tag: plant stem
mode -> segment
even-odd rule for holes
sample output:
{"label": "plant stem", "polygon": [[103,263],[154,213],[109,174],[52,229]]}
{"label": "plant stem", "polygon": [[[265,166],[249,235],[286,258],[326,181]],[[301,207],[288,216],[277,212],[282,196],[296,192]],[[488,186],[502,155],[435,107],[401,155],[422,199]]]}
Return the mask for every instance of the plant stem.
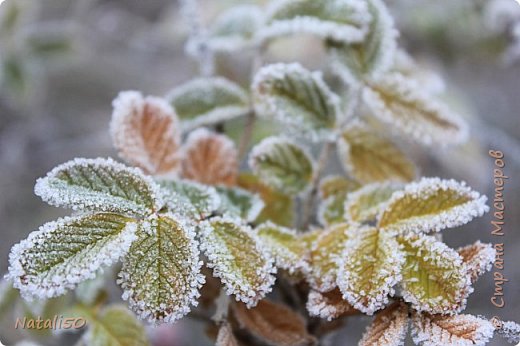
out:
{"label": "plant stem", "polygon": [[304,231],[308,227],[311,221],[312,215],[312,211],[313,207],[318,191],[318,187],[321,176],[324,170],[331,152],[334,146],[334,142],[328,141],[323,144],[316,167],[315,173],[311,182],[311,188],[304,203],[302,213],[303,217],[303,221],[302,228]]}

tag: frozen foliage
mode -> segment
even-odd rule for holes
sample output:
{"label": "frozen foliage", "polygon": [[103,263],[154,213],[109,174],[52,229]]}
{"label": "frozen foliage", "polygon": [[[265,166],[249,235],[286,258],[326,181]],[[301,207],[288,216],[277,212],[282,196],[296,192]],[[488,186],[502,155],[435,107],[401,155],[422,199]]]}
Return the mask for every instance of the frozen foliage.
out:
{"label": "frozen foliage", "polygon": [[491,270],[493,263],[495,262],[496,252],[495,248],[490,244],[481,243],[479,240],[475,244],[469,245],[461,248],[457,250],[460,255],[467,266],[468,272],[471,277],[472,282],[474,282],[482,275],[487,271]]}
{"label": "frozen foliage", "polygon": [[110,126],[110,131],[114,145],[118,149],[119,155],[130,163],[143,169],[147,172],[153,174],[163,174],[174,173],[180,169],[180,159],[178,151],[180,144],[180,124],[173,109],[165,100],[155,97],[143,97],[139,92],[131,91],[121,92],[113,102],[114,109]]}
{"label": "frozen foliage", "polygon": [[76,210],[94,210],[121,213],[136,216],[142,216],[152,213],[161,205],[160,196],[157,185],[148,177],[144,175],[139,169],[127,167],[110,159],[99,158],[95,159],[89,159],[77,158],[56,167],[43,178],[38,179],[35,188],[35,194],[51,205],[67,207]]}
{"label": "frozen foliage", "polygon": [[165,98],[172,104],[182,121],[182,126],[184,130],[190,130],[200,126],[213,124],[238,117],[249,112],[250,108],[248,95],[240,86],[222,77],[212,77],[208,78],[197,78],[173,89]]}
{"label": "frozen foliage", "polygon": [[377,315],[372,323],[368,326],[359,343],[360,346],[399,346],[404,345],[404,341],[408,330],[408,307],[404,304],[395,303]]}
{"label": "frozen foliage", "polygon": [[261,39],[265,39],[292,34],[310,33],[318,36],[340,42],[357,42],[361,41],[366,33],[368,23],[370,16],[365,2],[360,1],[342,0],[333,0],[329,1],[319,0],[278,0],[272,2],[271,6],[268,10],[268,15],[267,26],[260,31],[260,35]]}
{"label": "frozen foliage", "polygon": [[399,184],[388,182],[384,183],[378,183],[368,184],[348,194],[344,203],[344,219],[354,222],[360,222],[360,223],[372,221],[386,208],[385,202],[392,196],[394,192],[400,188]]}
{"label": "frozen foliage", "polygon": [[497,333],[504,338],[509,342],[513,344],[518,344],[520,341],[520,326],[518,323],[511,321],[500,322],[500,327],[496,329]]}
{"label": "frozen foliage", "polygon": [[442,180],[438,178],[423,178],[419,182],[408,184],[403,190],[395,192],[378,218],[380,227],[399,230],[401,232],[437,232],[443,229],[456,227],[467,223],[476,217],[480,217],[490,209],[486,204],[487,198],[472,190],[463,182],[459,183],[453,180]]}
{"label": "frozen foliage", "polygon": [[226,287],[227,295],[235,295],[236,300],[244,302],[249,307],[253,307],[271,290],[274,283],[276,270],[273,259],[263,245],[256,234],[248,226],[243,224],[241,220],[228,217],[212,219],[201,226],[201,246],[208,259],[208,264],[213,270],[213,274],[221,279]]}
{"label": "frozen foliage", "polygon": [[347,301],[343,299],[341,292],[337,289],[332,291],[324,293],[314,290],[309,291],[306,307],[310,315],[322,318],[330,321],[336,318],[352,314],[358,313],[358,310],[351,306]]}
{"label": "frozen foliage", "polygon": [[28,238],[13,246],[9,259],[9,279],[13,281],[14,287],[20,289],[23,296],[29,299],[33,296],[39,298],[50,298],[64,294],[66,290],[75,288],[79,282],[94,278],[101,268],[110,265],[127,253],[132,243],[135,239],[136,225],[129,218],[113,214],[95,214],[72,218],[64,218],[41,226],[39,230],[30,234]]}
{"label": "frozen foliage", "polygon": [[263,201],[259,196],[259,195],[238,187],[230,187],[218,186],[216,189],[219,195],[221,202],[219,210],[222,214],[238,217],[250,222],[255,220],[263,209],[265,205]]}

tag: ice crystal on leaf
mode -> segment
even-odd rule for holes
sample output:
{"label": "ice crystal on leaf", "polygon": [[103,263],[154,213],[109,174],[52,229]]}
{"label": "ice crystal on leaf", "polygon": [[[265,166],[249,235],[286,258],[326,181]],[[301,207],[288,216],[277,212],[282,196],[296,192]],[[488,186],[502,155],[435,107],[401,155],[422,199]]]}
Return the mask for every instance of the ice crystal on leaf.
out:
{"label": "ice crystal on leaf", "polygon": [[306,249],[305,244],[301,242],[295,230],[276,225],[271,222],[267,222],[258,226],[255,230],[258,236],[266,248],[274,258],[277,267],[286,270],[291,274],[299,271],[308,272],[308,264],[304,259]]}
{"label": "ice crystal on leaf", "polygon": [[436,315],[414,313],[412,320],[412,333],[413,340],[417,345],[424,346],[436,346],[440,345],[451,346],[466,346],[475,345],[479,346],[484,345],[493,337],[494,329],[493,324],[487,320],[470,315],[456,315],[452,316]]}
{"label": "ice crystal on leaf", "polygon": [[224,214],[244,219],[249,222],[256,220],[258,216],[263,209],[265,204],[259,195],[238,187],[233,187],[217,186],[216,189],[219,195],[221,202],[218,211]]}
{"label": "ice crystal on leaf", "polygon": [[329,321],[339,317],[357,314],[360,312],[356,309],[345,300],[343,298],[342,293],[336,288],[335,290],[323,293],[312,289],[309,293],[306,307],[310,315],[326,319]]}
{"label": "ice crystal on leaf", "polygon": [[395,191],[399,189],[400,185],[395,183],[375,183],[366,185],[359,189],[347,195],[346,201],[344,203],[344,219],[352,222],[356,222],[360,223],[372,221],[386,208],[385,202],[388,201]]}
{"label": "ice crystal on leaf", "polygon": [[420,89],[417,83],[397,73],[387,74],[374,82],[370,82],[363,90],[363,100],[374,116],[406,135],[425,145],[436,145],[443,146],[463,143],[467,138],[467,126],[461,118],[440,101]]}
{"label": "ice crystal on leaf", "polygon": [[340,176],[331,176],[321,180],[319,187],[319,194],[321,199],[318,210],[318,221],[325,226],[343,222],[344,221],[345,207],[345,202],[349,193],[359,188],[359,183]]}
{"label": "ice crystal on leaf", "polygon": [[486,204],[487,198],[472,190],[463,182],[459,183],[453,180],[442,180],[438,178],[423,178],[419,182],[408,184],[403,190],[395,192],[380,215],[378,225],[383,228],[397,230],[401,232],[422,232],[439,231],[443,229],[456,227],[467,223],[476,217],[480,217],[489,209]]}
{"label": "ice crystal on leaf", "polygon": [[182,175],[186,178],[210,185],[220,184],[225,185],[235,185],[238,173],[238,153],[234,142],[226,136],[212,132],[204,128],[199,128],[189,134],[183,149]]}
{"label": "ice crystal on leaf", "polygon": [[181,133],[180,124],[174,110],[165,100],[155,97],[143,97],[140,92],[131,91],[121,92],[113,102],[114,109],[110,126],[110,131],[114,145],[123,159],[136,166],[141,168],[147,173],[156,175],[171,174],[177,172],[180,167],[180,159],[178,151]]}
{"label": "ice crystal on leaf", "polygon": [[268,13],[267,27],[260,30],[260,36],[265,39],[292,34],[310,33],[316,35],[325,39],[329,39],[340,42],[357,42],[363,39],[367,29],[367,25],[370,18],[366,4],[360,1],[342,0],[279,0],[273,1]]}
{"label": "ice crystal on leaf", "polygon": [[200,126],[213,124],[241,116],[246,114],[250,111],[249,102],[249,97],[244,89],[238,85],[222,77],[212,77],[210,78],[200,78],[192,80],[172,90],[166,97],[173,106],[178,115],[182,121],[182,126],[184,130],[190,130]]}
{"label": "ice crystal on leaf", "polygon": [[75,288],[80,282],[93,278],[102,268],[110,265],[118,260],[127,253],[132,243],[135,239],[136,226],[132,219],[115,214],[100,213],[76,217],[69,217],[45,224],[38,230],[30,234],[28,238],[13,246],[9,259],[9,277],[13,282],[14,287],[19,289],[24,297],[30,300],[33,296],[39,298],[49,298],[64,294],[66,290]]}
{"label": "ice crystal on leaf", "polygon": [[359,346],[400,346],[404,345],[404,341],[408,330],[409,321],[408,320],[408,308],[405,304],[395,303],[391,305],[391,306],[377,314],[372,323],[368,326],[359,343]]}
{"label": "ice crystal on leaf", "polygon": [[355,308],[370,315],[382,308],[388,303],[388,295],[394,295],[393,286],[399,282],[401,278],[400,269],[404,262],[404,256],[399,250],[399,245],[392,235],[386,232],[382,232],[375,228],[370,227],[357,230],[351,236],[344,246],[344,250],[338,261],[338,268],[337,283],[345,299]]}
{"label": "ice crystal on leaf", "polygon": [[43,178],[38,179],[35,188],[35,194],[51,205],[67,207],[77,210],[91,210],[120,213],[133,216],[145,216],[150,214],[160,206],[158,187],[150,178],[142,174],[139,169],[127,167],[110,159],[87,159],[77,158],[56,167]]}
{"label": "ice crystal on leaf", "polygon": [[255,76],[252,86],[255,109],[259,115],[272,116],[293,130],[295,135],[304,135],[314,140],[333,138],[331,131],[340,117],[339,98],[324,82],[321,73],[309,71],[297,63],[287,64],[279,63],[263,67]]}
{"label": "ice crystal on leaf", "polygon": [[379,134],[372,131],[360,122],[356,122],[348,127],[343,133],[338,144],[339,148],[339,159],[345,170],[359,181],[363,183],[392,180],[392,181],[407,182],[413,180],[416,175],[416,170],[415,166],[396,145]]}
{"label": "ice crystal on leaf", "polygon": [[244,302],[249,307],[253,307],[271,290],[275,280],[274,274],[276,270],[273,259],[256,234],[239,219],[226,217],[212,219],[201,226],[201,246],[208,259],[208,266],[213,269],[214,276],[219,277],[227,289],[227,295],[235,295],[236,300]]}
{"label": "ice crystal on leaf", "polygon": [[307,188],[313,176],[313,161],[306,149],[291,140],[279,137],[268,137],[254,147],[249,156],[249,165],[255,174],[259,177],[261,181],[270,186],[285,193],[293,195],[300,193]]}
{"label": "ice crystal on leaf", "polygon": [[124,259],[118,282],[123,289],[123,299],[128,301],[130,306],[139,317],[155,323],[172,323],[190,312],[190,305],[196,305],[200,287],[204,281],[204,276],[200,273],[201,263],[199,257],[198,243],[195,239],[194,227],[177,216],[167,214],[156,217],[152,217],[141,223],[137,232],[137,239],[133,244]]}
{"label": "ice crystal on leaf", "polygon": [[501,321],[500,324],[499,328],[496,329],[497,334],[501,336],[506,339],[509,343],[516,344],[520,343],[520,326],[518,323],[511,321],[504,321],[506,322]]}
{"label": "ice crystal on leaf", "polygon": [[481,243],[480,241],[475,242],[477,243],[460,248],[457,250],[459,254],[462,258],[467,267],[472,282],[476,282],[479,277],[491,269],[493,263],[495,262],[496,252],[495,248],[490,244]]}

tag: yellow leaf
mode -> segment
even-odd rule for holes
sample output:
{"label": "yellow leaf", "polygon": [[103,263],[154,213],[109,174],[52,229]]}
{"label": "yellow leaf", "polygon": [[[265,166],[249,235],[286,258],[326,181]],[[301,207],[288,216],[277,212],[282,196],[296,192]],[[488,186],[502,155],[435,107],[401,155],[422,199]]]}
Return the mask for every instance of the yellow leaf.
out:
{"label": "yellow leaf", "polygon": [[365,186],[358,190],[348,194],[345,204],[344,210],[345,212],[345,219],[348,220],[361,223],[375,220],[376,216],[382,211],[385,206],[385,203],[399,187],[399,185],[394,183],[374,183]]}
{"label": "yellow leaf", "polygon": [[359,181],[363,183],[379,182],[389,180],[393,181],[406,182],[413,180],[416,175],[416,168],[412,161],[395,145],[389,140],[374,132],[369,130],[366,126],[360,123],[355,123],[343,132],[339,142],[339,158],[342,163],[345,170]]}
{"label": "yellow leaf", "polygon": [[343,194],[354,191],[360,187],[360,184],[355,181],[339,175],[335,175],[326,177],[320,181],[319,189],[320,199],[326,199],[332,196],[340,193]]}

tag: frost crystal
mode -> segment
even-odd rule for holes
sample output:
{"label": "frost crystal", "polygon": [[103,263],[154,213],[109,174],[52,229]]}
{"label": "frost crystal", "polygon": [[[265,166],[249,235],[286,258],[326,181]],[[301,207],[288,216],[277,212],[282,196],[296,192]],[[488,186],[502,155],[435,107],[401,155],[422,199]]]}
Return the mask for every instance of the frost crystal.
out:
{"label": "frost crystal", "polygon": [[180,217],[170,214],[151,217],[141,224],[137,233],[137,240],[132,246],[128,254],[124,259],[118,282],[124,290],[122,298],[128,301],[131,308],[141,318],[157,324],[174,322],[190,312],[190,305],[197,306],[197,299],[200,295],[199,289],[204,282],[204,277],[200,272],[202,263],[199,259],[198,243],[195,239],[195,233],[193,225]]}
{"label": "frost crystal", "polygon": [[359,311],[352,307],[348,302],[343,299],[341,292],[337,289],[324,293],[314,290],[310,291],[306,305],[309,315],[319,317],[331,321],[331,320],[342,316],[359,313]]}
{"label": "frost crystal", "polygon": [[159,188],[152,179],[144,175],[140,169],[128,167],[111,159],[100,158],[92,159],[77,158],[56,167],[43,178],[38,179],[35,186],[35,194],[51,205],[67,207],[77,210],[92,210],[121,213],[136,216],[146,216],[161,207]]}
{"label": "frost crystal", "polygon": [[253,221],[259,216],[265,205],[263,201],[258,194],[254,194],[244,189],[236,187],[231,187],[217,186],[216,189],[221,200],[219,211],[223,214],[229,215],[242,218],[249,222]]}
{"label": "frost crystal", "polygon": [[149,96],[144,98],[141,93],[133,91],[121,92],[113,102],[114,109],[110,126],[110,131],[113,142],[121,157],[136,166],[140,167],[148,173],[156,175],[171,174],[179,170],[180,166],[180,159],[178,151],[180,144],[180,124],[172,107],[163,99]]}
{"label": "frost crystal", "polygon": [[213,269],[214,276],[219,277],[227,289],[227,295],[235,295],[236,300],[244,302],[249,308],[254,306],[270,292],[274,283],[276,270],[273,259],[263,245],[258,237],[248,226],[243,224],[241,220],[228,217],[217,217],[201,225],[201,246],[208,259],[208,266]]}
{"label": "frost crystal", "polygon": [[182,174],[185,178],[194,180],[209,185],[221,184],[230,186],[236,183],[238,172],[238,153],[235,145],[233,141],[224,135],[214,133],[204,128],[200,128],[190,133],[183,148]]}
{"label": "frost crystal", "polygon": [[404,304],[396,303],[376,315],[374,321],[368,326],[358,346],[400,346],[404,345],[404,341],[408,330],[409,321],[408,316],[408,307]]}
{"label": "frost crystal", "polygon": [[73,289],[81,282],[94,278],[101,268],[111,265],[125,255],[136,238],[135,233],[137,227],[133,220],[119,215],[102,213],[75,217],[67,217],[41,226],[39,230],[32,232],[28,238],[13,246],[9,258],[9,277],[13,282],[14,287],[19,289],[24,298],[29,299],[33,297],[42,298],[50,298],[64,294],[67,289]]}
{"label": "frost crystal", "polygon": [[480,276],[491,269],[494,262],[495,262],[496,252],[495,248],[490,244],[485,244],[478,241],[475,244],[464,247],[457,250],[459,254],[462,258],[466,265],[468,269],[468,274],[470,275],[472,282],[475,282],[478,278]]}
{"label": "frost crystal", "polygon": [[503,337],[509,342],[513,344],[517,344],[520,343],[520,326],[519,324],[512,321],[507,321],[505,322],[501,322],[499,327],[496,331],[499,335]]}

